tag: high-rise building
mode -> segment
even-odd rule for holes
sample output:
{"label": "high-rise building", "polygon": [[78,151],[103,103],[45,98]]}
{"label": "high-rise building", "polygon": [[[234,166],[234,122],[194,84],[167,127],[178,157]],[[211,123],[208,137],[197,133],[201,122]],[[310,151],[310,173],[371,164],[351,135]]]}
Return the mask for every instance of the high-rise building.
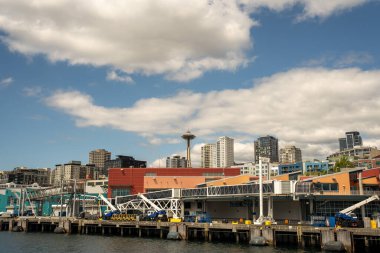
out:
{"label": "high-rise building", "polygon": [[181,157],[180,155],[174,155],[170,157],[167,157],[166,160],[166,168],[186,168],[187,166],[187,161],[185,157]]}
{"label": "high-rise building", "polygon": [[217,149],[216,144],[205,144],[205,145],[201,147],[201,167],[204,168],[216,168],[217,166]]}
{"label": "high-rise building", "polygon": [[265,157],[269,158],[271,163],[275,162],[279,162],[278,141],[278,139],[269,135],[264,137],[259,137],[254,143],[255,163],[259,163],[259,157]]}
{"label": "high-rise building", "polygon": [[218,139],[216,146],[217,152],[216,150],[217,156],[217,167],[219,168],[223,168],[230,167],[234,165],[234,139],[231,138],[226,136],[223,136]]}
{"label": "high-rise building", "polygon": [[71,180],[76,179],[74,180],[83,179],[97,179],[98,177],[98,173],[97,169],[94,164],[90,164],[84,165],[81,164],[81,161],[71,161],[65,164],[57,164],[55,169],[53,173],[52,173],[54,177],[53,178],[52,183],[55,185],[60,185],[61,180]]}
{"label": "high-rise building", "polygon": [[286,146],[285,148],[281,148],[280,151],[280,163],[283,164],[288,164],[293,163],[302,162],[302,154],[300,148],[298,148],[294,146]]}
{"label": "high-rise building", "polygon": [[50,183],[50,172],[51,174],[50,168],[45,168],[31,169],[24,167],[18,167],[11,171],[7,171],[7,178],[8,182],[12,182],[16,184],[20,184],[29,185],[35,183],[36,183],[40,186],[48,186]]}
{"label": "high-rise building", "polygon": [[97,150],[90,151],[89,154],[89,164],[94,164],[96,167],[101,168],[103,169],[105,165],[105,162],[111,159],[111,152],[108,151],[104,149],[95,149]]}
{"label": "high-rise building", "polygon": [[146,168],[147,163],[146,161],[142,161],[136,160],[131,156],[128,156],[118,155],[116,159],[109,160],[105,162],[105,164],[104,168],[105,168],[106,175],[108,175],[108,170],[111,168]]}
{"label": "high-rise building", "polygon": [[346,137],[344,138],[339,138],[339,143],[340,151],[342,151],[348,149],[352,149],[356,146],[363,146],[362,139],[359,132],[357,131],[352,131],[350,132],[346,132]]}

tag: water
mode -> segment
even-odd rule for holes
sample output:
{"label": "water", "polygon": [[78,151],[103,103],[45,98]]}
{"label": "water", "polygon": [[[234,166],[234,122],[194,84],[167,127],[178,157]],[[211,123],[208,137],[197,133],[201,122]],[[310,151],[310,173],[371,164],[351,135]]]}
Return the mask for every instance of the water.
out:
{"label": "water", "polygon": [[233,253],[281,253],[322,252],[318,250],[309,250],[282,248],[264,247],[256,247],[242,244],[226,243],[216,243],[185,241],[174,241],[159,239],[128,237],[119,237],[115,236],[111,237],[103,236],[77,235],[64,235],[51,233],[24,233],[0,232],[0,253],[124,253],[146,253],[199,253],[203,252],[214,253],[224,252]]}

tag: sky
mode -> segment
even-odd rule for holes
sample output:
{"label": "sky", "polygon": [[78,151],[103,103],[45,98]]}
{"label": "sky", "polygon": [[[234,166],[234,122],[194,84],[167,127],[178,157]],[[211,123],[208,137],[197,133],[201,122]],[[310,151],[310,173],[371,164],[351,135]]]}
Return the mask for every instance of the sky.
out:
{"label": "sky", "polygon": [[253,141],[261,136],[272,135],[279,139],[279,146],[294,145],[301,148],[304,159],[321,159],[338,150],[338,138],[343,137],[347,131],[360,131],[365,145],[380,147],[380,1],[376,0],[167,0],[94,0],[90,2],[82,0],[0,0],[0,170],[10,170],[18,166],[54,168],[55,165],[77,159],[87,164],[89,151],[100,148],[111,150],[113,159],[116,155],[129,155],[148,162],[149,166],[163,167],[165,157],[175,154],[185,155],[185,142],[179,137],[188,129],[197,136],[192,143],[192,165],[200,165],[200,147],[206,143],[215,143],[220,135],[235,138],[235,162],[254,161]]}

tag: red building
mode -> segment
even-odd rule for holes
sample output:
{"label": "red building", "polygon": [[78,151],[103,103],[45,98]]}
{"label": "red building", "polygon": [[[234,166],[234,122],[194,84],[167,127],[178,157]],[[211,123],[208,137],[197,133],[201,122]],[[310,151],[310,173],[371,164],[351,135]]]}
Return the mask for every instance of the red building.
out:
{"label": "red building", "polygon": [[226,176],[227,177],[240,175],[240,168],[113,168],[109,170],[108,193],[108,197],[122,196],[134,194],[141,193],[145,192],[144,185],[144,177],[147,176],[197,176],[210,177],[210,179],[214,179],[220,177]]}

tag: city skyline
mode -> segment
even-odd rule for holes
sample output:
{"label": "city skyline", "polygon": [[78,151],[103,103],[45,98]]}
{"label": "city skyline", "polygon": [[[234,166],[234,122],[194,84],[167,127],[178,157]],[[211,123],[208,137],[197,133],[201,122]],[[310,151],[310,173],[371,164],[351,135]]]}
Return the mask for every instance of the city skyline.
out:
{"label": "city skyline", "polygon": [[242,0],[230,1],[171,1],[165,5],[150,1],[124,3],[116,0],[107,3],[95,2],[90,6],[84,1],[61,1],[54,3],[41,2],[37,5],[25,0],[15,1],[3,0],[0,7],[0,112],[2,119],[0,126],[0,170],[10,170],[20,166],[53,168],[55,164],[75,160],[86,161],[89,151],[101,148],[116,154],[130,155],[139,160],[147,160],[149,165],[166,164],[161,161],[171,154],[186,155],[186,148],[180,135],[189,128],[197,137],[192,144],[192,167],[200,166],[201,146],[223,136],[234,137],[235,157],[236,162],[253,161],[253,143],[259,136],[272,135],[279,139],[279,147],[294,145],[301,148],[304,159],[322,159],[339,149],[338,139],[344,136],[347,131],[359,131],[363,139],[363,145],[380,147],[380,123],[378,119],[380,87],[380,36],[378,32],[380,2],[363,0],[318,2],[305,0],[265,1]]}

